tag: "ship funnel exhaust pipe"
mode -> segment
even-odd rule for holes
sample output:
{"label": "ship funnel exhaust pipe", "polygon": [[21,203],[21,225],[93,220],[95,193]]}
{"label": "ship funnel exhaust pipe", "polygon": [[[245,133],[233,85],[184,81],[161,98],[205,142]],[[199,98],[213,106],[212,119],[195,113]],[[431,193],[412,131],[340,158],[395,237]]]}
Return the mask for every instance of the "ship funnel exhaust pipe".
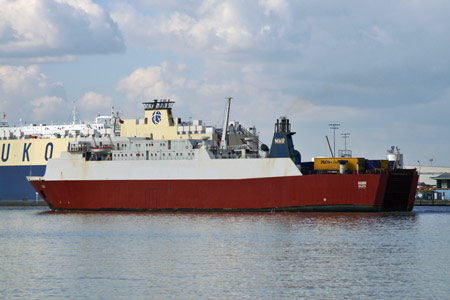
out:
{"label": "ship funnel exhaust pipe", "polygon": [[270,150],[269,157],[272,158],[290,157],[296,165],[300,165],[301,161],[301,156],[299,151],[295,150],[292,137],[296,133],[291,131],[291,126],[289,121],[286,117],[282,116],[275,122],[275,128],[272,143]]}
{"label": "ship funnel exhaust pipe", "polygon": [[278,133],[289,133],[291,132],[291,128],[289,120],[285,116],[281,116],[279,120],[278,118],[277,121],[275,125],[275,132]]}

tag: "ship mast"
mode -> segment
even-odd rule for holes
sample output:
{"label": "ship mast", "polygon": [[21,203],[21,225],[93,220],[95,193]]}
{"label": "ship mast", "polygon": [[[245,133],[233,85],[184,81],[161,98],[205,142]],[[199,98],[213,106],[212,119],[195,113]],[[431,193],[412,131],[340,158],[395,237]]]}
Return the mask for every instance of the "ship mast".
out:
{"label": "ship mast", "polygon": [[225,116],[224,121],[222,134],[220,146],[221,146],[221,148],[225,149],[227,148],[227,144],[226,139],[228,125],[229,119],[230,105],[232,97],[228,97],[227,100],[227,104],[225,112]]}
{"label": "ship mast", "polygon": [[75,125],[77,120],[76,119],[77,112],[76,110],[75,101],[73,101],[73,110],[72,108],[73,119],[72,124]]}

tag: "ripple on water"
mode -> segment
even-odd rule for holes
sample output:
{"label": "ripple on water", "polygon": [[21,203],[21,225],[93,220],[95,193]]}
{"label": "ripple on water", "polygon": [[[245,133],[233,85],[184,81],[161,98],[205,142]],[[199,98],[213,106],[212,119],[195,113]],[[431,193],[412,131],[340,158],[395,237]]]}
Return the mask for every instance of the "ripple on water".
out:
{"label": "ripple on water", "polygon": [[318,213],[249,214],[245,213],[63,213],[47,212],[44,208],[12,209],[0,208],[0,298],[55,299],[67,298],[112,299],[292,299],[303,297],[313,299],[386,299],[445,299],[450,293],[447,282],[450,278],[448,268],[444,267],[449,258],[448,247],[450,240],[450,209],[433,210],[420,208],[411,213],[384,214]]}

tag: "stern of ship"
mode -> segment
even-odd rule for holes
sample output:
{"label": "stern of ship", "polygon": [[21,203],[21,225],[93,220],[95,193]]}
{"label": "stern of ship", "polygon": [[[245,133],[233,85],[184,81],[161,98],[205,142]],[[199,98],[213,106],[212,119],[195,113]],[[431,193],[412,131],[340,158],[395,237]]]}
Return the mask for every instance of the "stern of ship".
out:
{"label": "stern of ship", "polygon": [[384,211],[412,211],[414,204],[414,199],[416,191],[418,180],[418,174],[416,169],[396,169],[389,171],[388,177],[381,210]]}

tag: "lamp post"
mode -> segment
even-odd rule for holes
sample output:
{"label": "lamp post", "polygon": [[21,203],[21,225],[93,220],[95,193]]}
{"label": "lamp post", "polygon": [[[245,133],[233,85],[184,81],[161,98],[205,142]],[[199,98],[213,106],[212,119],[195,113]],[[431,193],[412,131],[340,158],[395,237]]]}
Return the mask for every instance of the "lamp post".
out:
{"label": "lamp post", "polygon": [[332,123],[328,124],[330,128],[331,129],[332,129],[334,133],[333,146],[333,157],[335,157],[335,130],[338,129],[339,129],[340,124],[336,123]]}

